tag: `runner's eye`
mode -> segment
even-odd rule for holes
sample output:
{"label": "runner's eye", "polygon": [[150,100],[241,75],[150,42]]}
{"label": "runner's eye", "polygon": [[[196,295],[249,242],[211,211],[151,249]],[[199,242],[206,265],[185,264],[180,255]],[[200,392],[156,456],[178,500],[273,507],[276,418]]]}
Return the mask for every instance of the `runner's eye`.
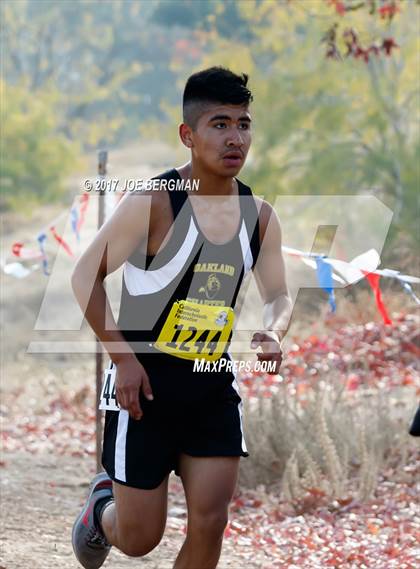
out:
{"label": "runner's eye", "polygon": [[246,122],[242,123],[241,122],[239,126],[241,130],[249,130],[250,126],[250,124]]}
{"label": "runner's eye", "polygon": [[226,123],[224,122],[220,122],[218,123],[217,123],[214,125],[216,129],[217,128],[224,128],[226,127]]}

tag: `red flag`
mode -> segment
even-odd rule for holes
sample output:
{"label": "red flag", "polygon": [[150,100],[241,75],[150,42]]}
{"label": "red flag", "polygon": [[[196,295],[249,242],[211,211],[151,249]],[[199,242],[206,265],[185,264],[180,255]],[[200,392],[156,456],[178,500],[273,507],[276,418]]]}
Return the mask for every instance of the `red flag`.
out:
{"label": "red flag", "polygon": [[79,218],[77,222],[77,231],[79,231],[83,224],[85,220],[85,215],[88,205],[89,198],[89,194],[85,193],[80,197],[80,203]]}
{"label": "red flag", "polygon": [[12,252],[14,255],[19,257],[21,254],[21,250],[23,246],[23,243],[19,242],[17,242],[12,245]]}
{"label": "red flag", "polygon": [[365,275],[370,285],[374,292],[375,296],[376,304],[385,324],[392,324],[392,322],[388,315],[384,304],[382,298],[379,284],[381,276],[377,274],[371,273],[367,273],[364,271],[362,271]]}
{"label": "red flag", "polygon": [[25,247],[23,242],[15,242],[12,246],[12,252],[14,256],[19,257],[23,259],[37,259],[42,257],[42,255],[39,251]]}
{"label": "red flag", "polygon": [[69,246],[63,239],[62,237],[57,234],[54,226],[51,226],[50,229],[53,235],[56,240],[66,251],[69,255],[73,257],[74,256],[72,251]]}

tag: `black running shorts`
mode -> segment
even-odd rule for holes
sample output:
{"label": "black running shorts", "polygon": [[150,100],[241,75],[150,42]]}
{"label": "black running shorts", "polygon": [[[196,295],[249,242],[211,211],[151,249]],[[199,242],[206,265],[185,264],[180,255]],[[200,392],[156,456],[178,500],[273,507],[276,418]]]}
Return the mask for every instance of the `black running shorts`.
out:
{"label": "black running shorts", "polygon": [[178,460],[180,452],[195,456],[249,456],[243,435],[242,414],[242,402],[235,376],[231,371],[204,372],[193,372],[193,362],[160,353],[137,356],[148,374],[155,400],[149,401],[140,393],[140,402],[143,412],[141,420],[137,421],[131,418],[126,410],[106,411],[102,459],[102,464],[111,479],[121,484],[142,489],[155,489],[173,469],[179,477]]}

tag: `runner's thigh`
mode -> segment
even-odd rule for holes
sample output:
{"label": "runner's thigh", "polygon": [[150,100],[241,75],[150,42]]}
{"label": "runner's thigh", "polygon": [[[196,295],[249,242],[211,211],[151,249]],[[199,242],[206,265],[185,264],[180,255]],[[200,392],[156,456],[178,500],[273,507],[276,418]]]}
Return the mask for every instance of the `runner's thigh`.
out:
{"label": "runner's thigh", "polygon": [[181,452],[179,462],[179,470],[185,492],[188,509],[189,520],[208,516],[223,517],[227,514],[229,504],[234,494],[238,478],[240,456],[226,457],[222,456],[202,457],[195,457]]}
{"label": "runner's thigh", "polygon": [[125,536],[134,534],[138,534],[142,541],[152,543],[159,542],[165,529],[167,514],[168,484],[169,474],[156,489],[145,490],[131,487],[113,482],[118,531],[120,535]]}

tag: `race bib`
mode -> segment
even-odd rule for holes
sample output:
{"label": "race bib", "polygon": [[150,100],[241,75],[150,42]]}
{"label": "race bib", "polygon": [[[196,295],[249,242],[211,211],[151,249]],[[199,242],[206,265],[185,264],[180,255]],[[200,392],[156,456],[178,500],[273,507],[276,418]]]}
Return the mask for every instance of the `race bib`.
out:
{"label": "race bib", "polygon": [[234,317],[234,312],[231,307],[213,306],[186,301],[176,301],[173,305],[169,314],[154,345],[155,348],[180,358],[193,360],[197,357],[212,361],[219,359],[222,355],[229,340],[233,325]]}
{"label": "race bib", "polygon": [[104,371],[104,376],[100,398],[99,409],[105,411],[119,411],[120,409],[117,403],[116,396],[116,391],[115,384],[117,367],[111,360],[109,368]]}

